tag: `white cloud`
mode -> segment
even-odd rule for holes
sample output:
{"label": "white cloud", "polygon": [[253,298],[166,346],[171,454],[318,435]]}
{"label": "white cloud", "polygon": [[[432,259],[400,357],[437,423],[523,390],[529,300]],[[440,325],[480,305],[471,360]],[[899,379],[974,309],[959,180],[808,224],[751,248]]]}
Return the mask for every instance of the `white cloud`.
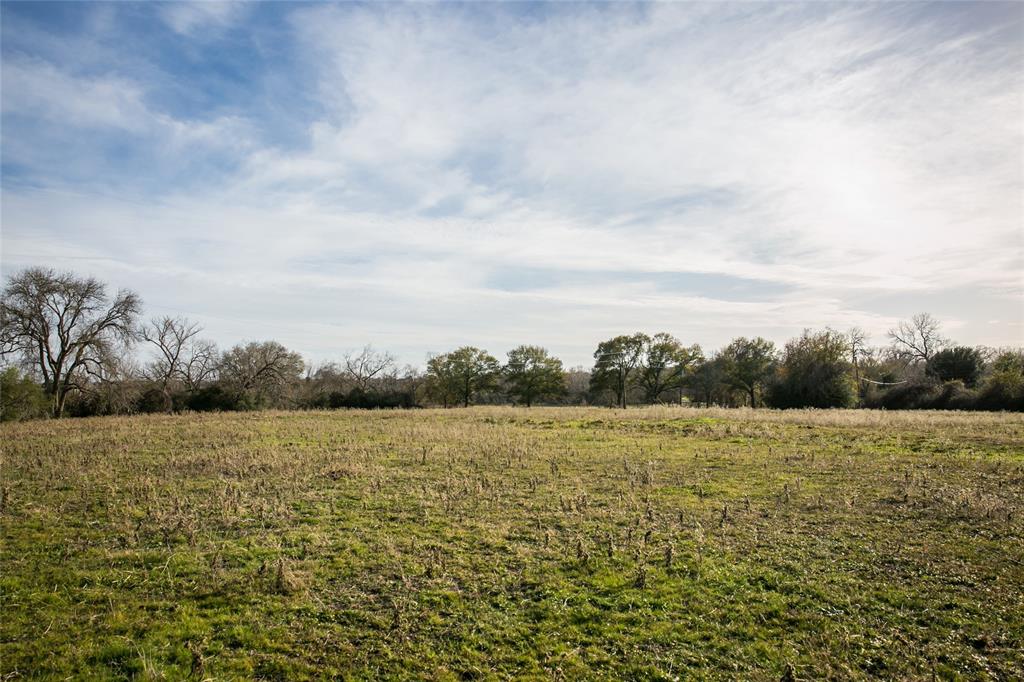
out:
{"label": "white cloud", "polygon": [[137,132],[147,125],[148,113],[142,101],[144,92],[135,82],[119,77],[76,77],[45,62],[27,59],[5,58],[2,67],[3,85],[6,95],[2,98],[3,113],[42,117],[62,122],[76,128],[108,127]]}
{"label": "white cloud", "polygon": [[[966,231],[989,250],[1019,235],[1021,171],[1020,75],[1012,70],[991,72],[984,61],[969,69],[973,40],[929,41],[929,26],[895,30],[872,26],[866,11],[835,12],[815,23],[796,12],[761,12],[731,35],[723,21],[704,32],[693,28],[691,8],[656,6],[647,17],[584,13],[570,24],[507,23],[495,34],[457,12],[363,12],[320,8],[297,21],[304,36],[331,58],[320,83],[327,102],[335,102],[338,124],[320,123],[309,153],[254,158],[256,181],[283,168],[303,167],[313,188],[320,180],[327,195],[339,189],[370,163],[385,186],[379,202],[419,210],[451,198],[504,211],[526,206],[550,215],[589,219],[595,231],[639,204],[722,189],[737,197],[714,210],[659,214],[640,227],[644,237],[657,227],[678,240],[715,242],[736,261],[768,251],[773,259],[877,281],[879,286],[939,286],[945,274],[930,266],[934,256],[959,247]],[[492,155],[497,184],[476,183],[464,160],[481,151]],[[989,280],[993,274],[971,267],[977,277]]]}
{"label": "white cloud", "polygon": [[[1024,257],[1022,47],[996,38],[993,26],[961,29],[944,24],[943,16],[906,22],[890,7],[649,5],[642,8],[549,6],[544,17],[523,16],[514,6],[341,6],[304,7],[291,15],[295,44],[315,68],[318,119],[305,122],[308,144],[292,149],[261,141],[244,115],[226,113],[206,122],[182,120],[154,107],[134,80],[118,76],[77,78],[45,64],[4,61],[17,97],[3,100],[15,110],[144,133],[170,164],[211,146],[239,165],[200,190],[172,188],[157,198],[4,191],[5,262],[32,262],[36,251],[78,255],[112,282],[135,284],[147,298],[243,336],[275,335],[316,357],[371,341],[405,353],[410,362],[453,343],[506,344],[541,341],[578,363],[606,333],[663,328],[714,346],[736,334],[763,333],[781,340],[807,326],[863,326],[880,337],[900,314],[861,302],[893,291],[925,298],[952,286],[985,297],[984,311],[952,306],[944,319],[970,342],[1009,343],[1018,332]],[[730,298],[716,284],[673,290],[656,281],[664,271],[761,280],[773,295]],[[240,20],[232,9],[205,4],[167,6],[164,17],[180,34]],[[555,272],[552,282],[514,292],[492,285],[494,271]],[[608,276],[606,284],[580,284],[557,274],[583,271]],[[983,324],[1000,304],[1002,326]]]}
{"label": "white cloud", "polygon": [[238,20],[245,9],[245,4],[241,2],[214,0],[199,0],[191,2],[174,2],[164,3],[161,7],[160,14],[169,27],[179,34],[188,35],[193,35],[209,29],[219,29]]}

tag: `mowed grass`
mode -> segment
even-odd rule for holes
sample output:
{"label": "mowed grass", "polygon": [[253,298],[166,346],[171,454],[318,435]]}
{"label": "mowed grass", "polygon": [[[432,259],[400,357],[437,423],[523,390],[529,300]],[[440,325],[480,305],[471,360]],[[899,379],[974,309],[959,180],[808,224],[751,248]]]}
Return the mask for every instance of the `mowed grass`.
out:
{"label": "mowed grass", "polygon": [[3,426],[0,675],[7,678],[300,679],[324,678],[533,679],[1021,679],[1024,671],[1024,416],[994,414],[736,411],[659,408],[625,410],[476,408],[398,412],[296,412],[135,417],[38,422]]}

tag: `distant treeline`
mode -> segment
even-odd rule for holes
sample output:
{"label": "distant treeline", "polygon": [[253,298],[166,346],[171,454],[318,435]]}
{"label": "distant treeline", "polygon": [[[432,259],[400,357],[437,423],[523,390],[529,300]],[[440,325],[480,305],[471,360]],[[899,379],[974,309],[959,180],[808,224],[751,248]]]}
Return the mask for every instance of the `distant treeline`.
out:
{"label": "distant treeline", "polygon": [[787,408],[862,407],[896,409],[1024,410],[1024,350],[961,347],[942,337],[939,321],[921,313],[891,329],[886,347],[869,347],[863,331],[807,330],[780,349],[764,338],[738,338],[717,352],[707,353],[698,345],[685,345],[670,333],[620,335],[597,344],[593,367],[567,369],[542,346],[522,345],[510,351],[503,363],[482,349],[466,346],[430,358],[425,369],[398,365],[393,355],[368,346],[335,362],[311,365],[276,341],[248,342],[223,351],[201,336],[202,329],[185,318],[163,317],[143,322],[141,299],[126,289],[110,296],[104,283],[68,272],[31,267],[8,278],[0,305],[0,352],[5,368],[0,376],[0,415],[2,419],[166,412],[292,409],[454,407],[474,404],[627,405],[676,403]]}

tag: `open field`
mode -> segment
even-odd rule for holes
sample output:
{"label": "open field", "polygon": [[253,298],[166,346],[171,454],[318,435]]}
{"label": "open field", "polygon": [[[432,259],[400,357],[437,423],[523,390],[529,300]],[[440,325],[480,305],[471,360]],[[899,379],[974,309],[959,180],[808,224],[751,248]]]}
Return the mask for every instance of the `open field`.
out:
{"label": "open field", "polygon": [[625,410],[476,408],[449,411],[260,413],[86,419],[3,425],[0,674],[5,678],[394,678],[735,679],[906,678],[1021,679],[1024,666],[1024,415],[928,413],[727,411],[660,408]]}

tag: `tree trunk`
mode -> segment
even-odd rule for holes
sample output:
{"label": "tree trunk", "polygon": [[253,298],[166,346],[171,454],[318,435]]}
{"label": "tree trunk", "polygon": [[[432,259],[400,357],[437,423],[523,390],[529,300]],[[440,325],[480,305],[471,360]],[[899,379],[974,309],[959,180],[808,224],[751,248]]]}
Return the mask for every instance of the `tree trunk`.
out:
{"label": "tree trunk", "polygon": [[59,385],[55,387],[53,416],[58,419],[62,417],[65,406],[67,394],[67,390],[62,390]]}

